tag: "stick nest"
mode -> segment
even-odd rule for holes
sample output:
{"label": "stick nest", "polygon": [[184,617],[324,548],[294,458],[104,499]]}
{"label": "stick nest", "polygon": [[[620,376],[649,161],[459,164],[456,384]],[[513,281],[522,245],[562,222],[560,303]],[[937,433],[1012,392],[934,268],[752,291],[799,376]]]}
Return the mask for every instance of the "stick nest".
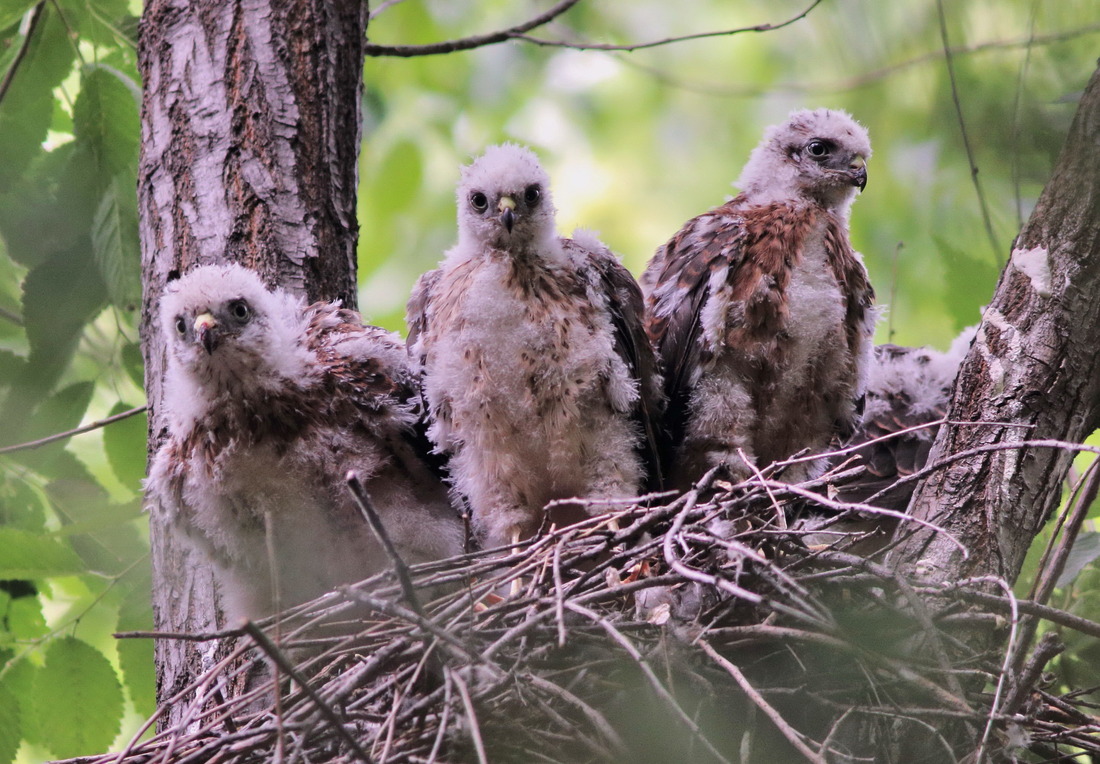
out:
{"label": "stick nest", "polygon": [[[1043,667],[1061,648],[1055,629],[1035,639],[1038,616],[1096,636],[1100,627],[1038,604],[1015,601],[1010,590],[981,581],[931,585],[885,565],[884,518],[862,516],[871,533],[850,522],[858,517],[812,491],[821,485],[789,486],[760,477],[737,487],[715,482],[678,497],[651,497],[648,507],[607,504],[605,514],[564,529],[550,529],[511,553],[480,553],[412,568],[412,588],[401,586],[398,575],[384,574],[219,638],[225,657],[164,704],[183,708],[182,721],[117,753],[82,761],[124,764],[143,762],[639,762],[1058,761],[1084,752],[1100,754],[1100,724],[1078,694],[1054,695]],[[811,531],[797,517],[835,518]]]}

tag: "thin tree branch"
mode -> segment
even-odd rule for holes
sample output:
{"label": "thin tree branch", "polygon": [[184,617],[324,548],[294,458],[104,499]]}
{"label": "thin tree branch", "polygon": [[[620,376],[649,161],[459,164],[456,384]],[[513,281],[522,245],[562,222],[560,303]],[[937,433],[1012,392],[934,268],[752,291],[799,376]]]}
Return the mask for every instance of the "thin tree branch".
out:
{"label": "thin tree branch", "polygon": [[366,56],[410,57],[445,54],[472,49],[505,42],[551,21],[564,13],[577,4],[581,0],[563,0],[545,12],[519,25],[487,34],[424,45],[402,45],[394,46],[367,44],[364,49]]}
{"label": "thin tree branch", "polygon": [[813,751],[802,739],[802,735],[789,724],[764,698],[759,692],[755,690],[741,671],[731,662],[717,652],[710,644],[703,640],[699,640],[698,644],[704,651],[730,675],[750,700],[755,705],[769,718],[784,737],[801,753],[805,760],[814,764],[826,764],[826,760],[820,754]]}
{"label": "thin tree branch", "polygon": [[110,425],[146,411],[148,406],[142,405],[83,426],[59,433],[53,434],[37,440],[0,447],[0,455],[23,450],[31,450],[48,444]]}
{"label": "thin tree branch", "polygon": [[42,0],[32,9],[26,33],[23,40],[2,80],[0,80],[0,103],[2,103],[12,84],[16,73],[29,50],[36,29],[45,9],[46,0]]}
{"label": "thin tree branch", "polygon": [[405,600],[413,611],[422,618],[426,616],[415,590],[408,567],[390,537],[373,503],[355,471],[350,471],[346,478],[349,489],[364,518],[391,561]]}
{"label": "thin tree branch", "polygon": [[950,82],[952,97],[962,135],[963,143],[985,228],[995,259],[1003,265],[1004,260],[993,229],[987,202],[978,175],[978,170],[965,122],[955,74],[954,61],[949,45],[946,18],[942,0],[937,0],[937,10],[945,60]]}
{"label": "thin tree branch", "polygon": [[585,51],[630,52],[694,40],[730,36],[743,33],[774,31],[791,25],[804,18],[824,0],[814,0],[801,12],[779,23],[765,23],[746,27],[681,35],[638,43],[617,44],[603,43],[573,42],[540,38],[528,35],[529,31],[546,24],[576,4],[580,0],[565,0],[543,14],[515,27],[487,34],[420,46],[400,46],[366,45],[367,56],[386,56],[407,57],[443,54],[482,47],[512,40],[519,40],[543,47],[554,47]]}
{"label": "thin tree branch", "polygon": [[345,727],[343,722],[332,708],[325,702],[311,685],[296,669],[264,632],[250,621],[242,628],[275,664],[281,670],[294,680],[314,703],[318,710],[337,734],[349,747],[358,759],[366,764],[370,764],[371,760],[369,756]]}
{"label": "thin tree branch", "polygon": [[763,32],[774,31],[793,24],[807,16],[823,0],[813,0],[809,6],[795,16],[778,23],[767,23],[746,27],[724,30],[696,33],[665,38],[641,43],[625,44],[579,43],[537,38],[524,34],[516,34],[511,37],[541,46],[566,48],[587,51],[630,52],[658,47],[681,42],[753,32]]}

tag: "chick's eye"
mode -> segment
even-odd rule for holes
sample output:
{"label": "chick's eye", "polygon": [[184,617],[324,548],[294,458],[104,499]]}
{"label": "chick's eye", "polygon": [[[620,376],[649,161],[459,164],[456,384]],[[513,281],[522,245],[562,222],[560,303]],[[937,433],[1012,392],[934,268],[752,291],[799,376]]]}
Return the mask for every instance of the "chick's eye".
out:
{"label": "chick's eye", "polygon": [[182,336],[186,333],[187,326],[184,318],[181,316],[176,318],[175,326],[177,333]]}
{"label": "chick's eye", "polygon": [[244,322],[248,321],[251,316],[251,311],[247,303],[241,299],[230,304],[230,312],[233,317],[239,321]]}
{"label": "chick's eye", "polygon": [[538,185],[530,185],[525,190],[524,195],[524,199],[527,205],[532,207],[537,205],[541,198],[541,191]]}
{"label": "chick's eye", "polygon": [[824,141],[814,140],[809,143],[806,148],[808,153],[815,158],[822,158],[829,154],[829,146]]}
{"label": "chick's eye", "polygon": [[485,211],[488,207],[488,199],[484,193],[477,191],[470,195],[470,203],[474,210],[480,213]]}

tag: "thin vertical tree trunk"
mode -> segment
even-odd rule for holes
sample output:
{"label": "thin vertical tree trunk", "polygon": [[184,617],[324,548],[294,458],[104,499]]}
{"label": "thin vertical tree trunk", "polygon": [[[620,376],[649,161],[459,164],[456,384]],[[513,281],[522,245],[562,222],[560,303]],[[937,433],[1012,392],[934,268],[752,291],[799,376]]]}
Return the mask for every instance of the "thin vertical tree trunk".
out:
{"label": "thin vertical tree trunk", "polygon": [[[160,405],[165,353],[157,319],[158,300],[168,280],[198,263],[237,261],[259,271],[267,282],[300,292],[310,299],[339,299],[355,307],[357,159],[361,135],[360,103],[368,3],[351,0],[149,0],[142,20],[139,61],[144,83],[139,195],[144,293],[141,327],[150,418],[150,453],[162,442],[165,417]],[[222,626],[211,572],[153,516],[151,526],[154,579],[153,601],[157,629],[202,633]],[[161,640],[157,645],[158,700],[164,703],[209,665],[217,646]],[[161,726],[178,723],[182,707],[175,703]]]}

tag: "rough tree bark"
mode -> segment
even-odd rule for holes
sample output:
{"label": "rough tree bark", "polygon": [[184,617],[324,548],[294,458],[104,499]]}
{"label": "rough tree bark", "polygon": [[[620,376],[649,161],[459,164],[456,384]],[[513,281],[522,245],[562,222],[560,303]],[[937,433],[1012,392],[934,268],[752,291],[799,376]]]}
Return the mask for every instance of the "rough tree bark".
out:
{"label": "rough tree bark", "polygon": [[[952,421],[1007,423],[943,426],[929,456],[929,464],[974,448],[1009,446],[1025,440],[1054,439],[1079,443],[1100,424],[1100,232],[1100,73],[1097,69],[1084,92],[1056,168],[1016,242],[973,345],[962,366],[949,415]],[[916,567],[933,581],[945,582],[980,576],[997,576],[1014,583],[1030,544],[1057,505],[1074,454],[1058,448],[1023,447],[984,451],[935,472],[919,485],[910,506],[911,514],[939,525],[969,546],[970,558],[963,560],[956,547],[936,533],[921,532],[911,535],[895,552],[895,561]]]}
{"label": "rough tree bark", "polygon": [[[163,438],[164,417],[159,405],[164,364],[164,344],[157,321],[158,298],[169,278],[198,263],[239,261],[259,271],[268,282],[298,291],[311,299],[339,299],[355,307],[357,157],[361,138],[360,102],[368,4],[360,0],[150,0],[144,9],[138,63],[144,80],[139,195],[144,293],[141,330],[150,418],[149,448],[152,453]],[[211,573],[157,523],[155,514],[151,523],[155,626],[162,631],[205,632],[221,626]],[[171,697],[207,666],[215,647],[158,640],[156,655],[159,702]],[[166,726],[178,722],[178,706],[160,721]]]}

